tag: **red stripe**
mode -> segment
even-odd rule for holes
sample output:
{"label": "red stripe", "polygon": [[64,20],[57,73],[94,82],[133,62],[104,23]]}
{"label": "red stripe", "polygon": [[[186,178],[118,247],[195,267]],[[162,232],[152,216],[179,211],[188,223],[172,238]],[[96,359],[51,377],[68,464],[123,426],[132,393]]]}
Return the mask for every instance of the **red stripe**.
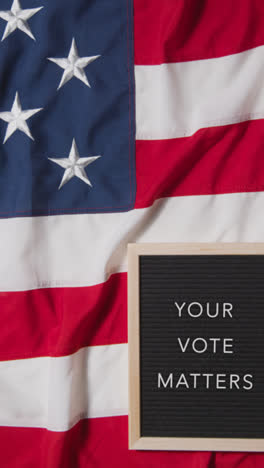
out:
{"label": "red stripe", "polygon": [[16,292],[0,293],[0,327],[1,331],[0,350],[0,360],[18,359],[41,356],[59,356],[73,353],[83,346],[94,345],[114,344],[127,342],[127,300],[126,283],[127,277],[126,273],[113,274],[105,283],[89,287],[79,288],[70,288],[44,289],[22,292]]}
{"label": "red stripe", "polygon": [[68,432],[51,432],[43,429],[0,427],[0,439],[4,448],[1,452],[1,466],[11,468],[107,468],[136,468],[220,468],[259,468],[264,466],[264,454],[230,453],[189,452],[141,451],[132,451],[127,448],[128,444],[127,417],[100,418],[81,421]]}
{"label": "red stripe", "polygon": [[220,127],[209,128],[200,130],[190,137],[167,140],[141,141],[136,141],[137,192],[136,208],[142,208],[150,205],[158,198],[174,196],[215,194],[241,192],[264,191],[264,148],[263,144],[264,120],[258,120]]}
{"label": "red stripe", "polygon": [[[174,452],[128,451],[127,417],[112,417],[86,420],[81,421],[69,431],[61,433],[38,429],[34,429],[4,427],[0,427],[0,438],[3,449],[1,453],[1,466],[11,468],[113,468],[140,468],[173,468],[177,467],[196,468],[212,468],[221,466],[212,462],[215,457],[206,452]],[[243,460],[239,454],[230,457],[238,461]],[[253,455],[252,460],[264,460],[262,456],[257,457]],[[239,468],[249,468],[248,463],[242,463]]]}
{"label": "red stripe", "polygon": [[134,0],[135,50],[135,63],[139,65],[146,64],[154,64],[212,58],[236,53],[264,44],[264,30],[263,26],[264,6],[263,0],[201,0],[197,1],[191,0]]}

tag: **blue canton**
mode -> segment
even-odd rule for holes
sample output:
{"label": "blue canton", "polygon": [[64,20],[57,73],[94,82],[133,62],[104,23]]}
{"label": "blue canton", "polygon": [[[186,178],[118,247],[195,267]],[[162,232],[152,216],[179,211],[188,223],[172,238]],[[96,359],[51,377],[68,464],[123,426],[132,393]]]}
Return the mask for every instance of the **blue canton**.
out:
{"label": "blue canton", "polygon": [[134,207],[136,187],[135,172],[134,62],[133,53],[133,0],[1,0],[0,9],[0,116],[0,217],[32,216],[84,213],[127,211]]}

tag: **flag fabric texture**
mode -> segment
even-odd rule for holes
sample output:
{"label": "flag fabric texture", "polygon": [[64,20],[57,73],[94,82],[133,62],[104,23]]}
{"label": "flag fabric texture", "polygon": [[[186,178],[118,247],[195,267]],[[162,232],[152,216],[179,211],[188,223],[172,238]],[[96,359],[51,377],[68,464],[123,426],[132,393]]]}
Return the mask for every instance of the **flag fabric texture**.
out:
{"label": "flag fabric texture", "polygon": [[209,242],[264,241],[264,169],[264,4],[263,0],[73,0],[0,0],[0,241],[1,249],[0,272],[0,466],[11,468],[100,468],[104,467],[189,468],[261,468],[264,464],[264,454],[128,451],[127,324],[127,267],[126,248],[128,242]]}

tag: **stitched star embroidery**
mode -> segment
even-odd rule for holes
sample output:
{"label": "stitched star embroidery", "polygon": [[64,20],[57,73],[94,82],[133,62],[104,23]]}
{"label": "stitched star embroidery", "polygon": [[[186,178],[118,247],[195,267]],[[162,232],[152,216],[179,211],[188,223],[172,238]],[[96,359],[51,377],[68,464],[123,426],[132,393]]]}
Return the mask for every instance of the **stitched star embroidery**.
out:
{"label": "stitched star embroidery", "polygon": [[59,89],[70,80],[75,77],[83,82],[86,86],[91,87],[84,70],[87,66],[89,64],[98,58],[100,55],[85,57],[79,57],[75,40],[73,37],[69,54],[67,58],[47,58],[49,60],[57,65],[64,70],[61,80],[57,89]]}
{"label": "stitched star embroidery", "polygon": [[41,10],[43,6],[37,8],[27,9],[21,9],[20,0],[14,0],[10,10],[0,11],[0,18],[6,21],[7,23],[4,33],[2,37],[2,41],[4,40],[12,33],[17,29],[22,31],[35,41],[36,39],[32,33],[27,21],[29,19]]}
{"label": "stitched star embroidery", "polygon": [[24,133],[30,138],[34,141],[34,139],[26,122],[27,120],[37,113],[42,110],[42,108],[25,110],[22,109],[19,97],[18,92],[16,92],[15,98],[10,112],[0,112],[0,119],[8,123],[4,140],[4,144],[10,136],[17,130],[19,130]]}
{"label": "stitched star embroidery", "polygon": [[97,159],[101,157],[101,156],[84,157],[80,157],[79,154],[75,139],[73,139],[71,149],[68,158],[47,158],[51,161],[65,169],[61,182],[58,188],[58,190],[75,176],[77,177],[87,184],[92,187],[92,185],[84,169],[86,167]]}

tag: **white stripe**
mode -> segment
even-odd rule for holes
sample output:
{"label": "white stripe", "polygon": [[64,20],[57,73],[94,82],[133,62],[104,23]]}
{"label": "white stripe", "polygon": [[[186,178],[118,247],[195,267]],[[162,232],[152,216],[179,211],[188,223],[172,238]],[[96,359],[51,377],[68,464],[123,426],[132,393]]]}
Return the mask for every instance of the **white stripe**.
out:
{"label": "white stripe", "polygon": [[1,383],[0,388],[0,425],[22,427],[40,427],[55,431],[66,431],[81,419],[124,415],[128,413],[127,378],[127,344],[90,347],[84,348],[69,356],[55,358],[47,357],[0,362]]}
{"label": "white stripe", "polygon": [[148,66],[135,66],[136,86],[136,115],[137,139],[165,139],[189,136],[201,128],[223,125],[264,117],[264,88],[263,84],[264,68],[264,45],[241,53],[219,58],[195,61]]}
{"label": "white stripe", "polygon": [[264,218],[261,214],[264,206],[264,192],[204,196],[193,196],[169,198],[156,201],[153,206],[124,213],[115,213],[9,219],[0,221],[0,243],[2,247],[2,256],[0,260],[0,291],[13,290],[27,290],[36,288],[64,286],[68,287],[93,285],[104,281],[113,272],[126,271],[126,251],[128,242],[160,242],[193,241],[198,242],[225,241],[229,242],[242,241],[264,241]]}

